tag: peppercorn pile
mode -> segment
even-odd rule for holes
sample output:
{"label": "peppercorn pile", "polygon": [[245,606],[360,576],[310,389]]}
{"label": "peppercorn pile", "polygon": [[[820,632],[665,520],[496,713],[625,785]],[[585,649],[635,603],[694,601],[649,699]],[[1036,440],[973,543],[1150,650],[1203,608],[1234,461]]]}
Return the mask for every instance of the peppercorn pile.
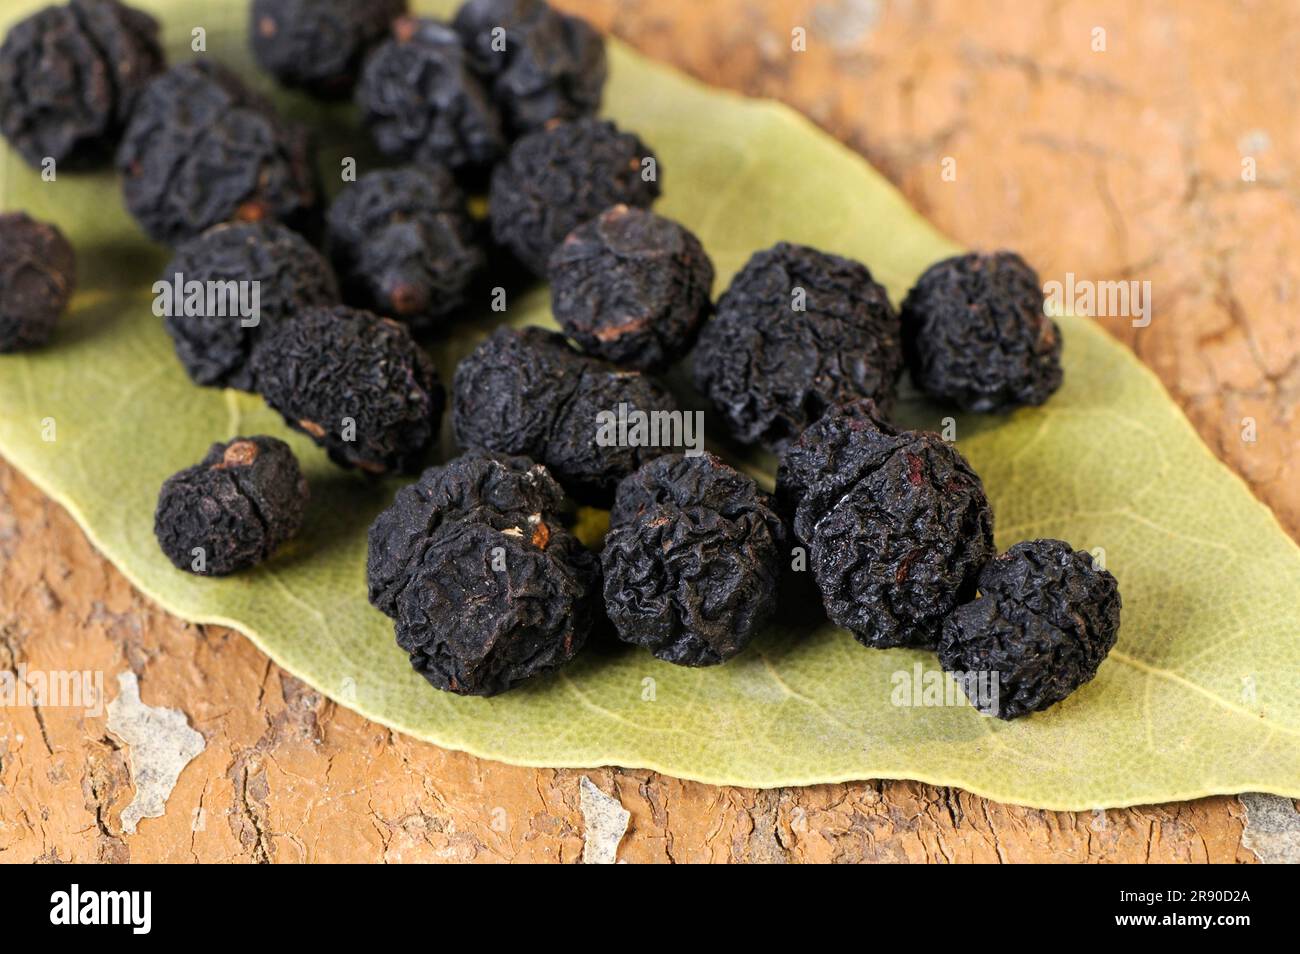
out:
{"label": "peppercorn pile", "polygon": [[[358,126],[392,166],[345,169],[337,191],[318,178],[311,132],[288,119],[210,55],[166,67],[152,19],[115,0],[72,0],[23,20],[0,46],[0,130],[29,164],[87,166],[114,154],[126,206],[150,239],[173,246],[154,307],[195,384],[253,391],[338,465],[372,475],[420,474],[371,525],[366,576],[370,603],[393,620],[398,645],[432,686],[464,695],[496,695],[565,665],[593,638],[635,645],[674,665],[714,666],[746,653],[790,592],[808,593],[865,647],[933,650],[983,712],[1011,719],[1053,706],[1093,677],[1116,639],[1121,604],[1115,578],[1061,540],[1030,540],[996,555],[993,511],[979,477],[951,441],[892,421],[903,371],[926,397],[961,411],[1003,413],[1044,403],[1062,384],[1060,329],[1045,315],[1039,276],[1014,252],[961,255],[930,266],[896,309],[865,263],[789,241],[753,253],[713,304],[714,267],[699,236],[651,209],[662,190],[659,158],[638,135],[598,116],[607,70],[603,38],[586,23],[537,0],[469,0],[448,23],[407,15],[407,0],[254,0],[247,37],[258,62],[282,84],[323,99],[352,98]],[[254,570],[312,521],[307,483],[287,444],[257,435],[213,444],[204,458],[163,483],[153,521],[160,552],[179,569],[208,577]],[[74,285],[74,253],[57,228],[16,213],[0,216],[0,352],[52,346]],[[446,330],[488,310],[505,311],[520,282],[546,277],[559,328],[499,326],[458,362],[451,383],[451,429],[460,452],[434,462],[447,396],[430,352],[447,353]],[[780,455],[774,496],[702,445],[703,404],[723,447],[752,446]],[[599,554],[575,534],[579,507],[612,508]]]}

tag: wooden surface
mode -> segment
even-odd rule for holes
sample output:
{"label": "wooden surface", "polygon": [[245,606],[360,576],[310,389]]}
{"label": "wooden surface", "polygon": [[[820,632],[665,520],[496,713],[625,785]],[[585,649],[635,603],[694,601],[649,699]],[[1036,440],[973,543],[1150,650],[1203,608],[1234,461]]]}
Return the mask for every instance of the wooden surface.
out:
{"label": "wooden surface", "polygon": [[[646,51],[712,83],[787,101],[872,160],[942,229],[966,245],[1016,247],[1049,278],[1150,280],[1154,320],[1138,330],[1126,318],[1101,320],[1155,370],[1209,443],[1300,537],[1300,317],[1300,221],[1296,214],[1300,15],[1289,4],[1185,2],[1014,2],[827,0],[819,3],[569,0],[563,3]],[[94,551],[69,516],[0,461],[0,668],[99,670],[114,697],[119,672],[136,672],[145,704],[180,709],[204,738],[205,750],[182,773],[163,814],[124,834],[120,814],[135,792],[126,749],[106,731],[104,717],[57,708],[0,708],[0,861],[575,861],[583,849],[577,771],[537,771],[487,762],[395,735],[324,699],[279,670],[236,632],[186,625],[152,606]],[[1255,861],[1265,840],[1248,826],[1250,800],[1224,797],[1174,805],[1074,814],[1007,807],[954,790],[898,781],[764,791],[714,788],[639,771],[600,769],[586,773],[632,813],[618,858],[628,861]],[[1290,827],[1295,806],[1282,803],[1271,824]],[[791,52],[791,30],[806,29],[807,52]],[[1256,181],[1242,180],[1243,158],[1255,161]],[[1242,440],[1246,418],[1254,419],[1256,440]],[[1295,844],[1294,831],[1271,843]]]}

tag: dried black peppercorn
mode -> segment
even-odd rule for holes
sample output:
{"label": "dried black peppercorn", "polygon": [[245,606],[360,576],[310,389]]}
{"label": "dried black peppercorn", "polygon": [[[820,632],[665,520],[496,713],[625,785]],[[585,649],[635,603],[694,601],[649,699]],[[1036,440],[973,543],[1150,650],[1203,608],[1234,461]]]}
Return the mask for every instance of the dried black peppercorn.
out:
{"label": "dried black peppercorn", "polygon": [[289,445],[273,437],[238,437],[227,443],[214,443],[202,461],[171,476],[163,483],[155,515],[155,535],[163,552],[177,568],[201,575],[221,576],[257,566],[299,530],[308,498],[308,487]]}
{"label": "dried black peppercorn", "polygon": [[[1020,543],[987,564],[979,578],[979,598],[956,608],[945,620],[938,649],[943,668],[959,674],[972,700],[1004,720],[1049,708],[1092,679],[1117,638],[1121,607],[1117,581],[1110,573],[1095,566],[1092,557],[1062,541],[1038,539]],[[997,673],[996,703],[975,691],[982,674]]]}
{"label": "dried black peppercorn", "polygon": [[419,332],[434,327],[465,305],[470,287],[485,266],[485,257],[461,192],[447,169],[435,165],[370,172],[343,189],[331,206],[327,218],[327,244],[350,304],[403,320]]}
{"label": "dried black peppercorn", "polygon": [[163,68],[164,58],[158,43],[158,26],[152,17],[114,0],[72,0],[67,5],[46,7],[13,26],[0,49],[0,131],[30,165],[39,167],[47,157],[74,166],[86,166],[109,158],[144,86]]}
{"label": "dried black peppercorn", "polygon": [[795,536],[809,547],[809,561],[831,621],[852,631],[860,642],[878,648],[936,645],[942,621],[954,607],[972,598],[980,571],[993,555],[993,516],[979,478],[956,449],[933,433],[896,430],[884,422],[870,400],[835,407],[804,431],[785,453],[778,471],[778,500],[792,513]]}
{"label": "dried black peppercorn", "polygon": [[469,67],[466,54],[455,31],[435,21],[405,17],[395,21],[391,37],[375,49],[365,63],[355,96],[364,121],[381,153],[398,159],[443,164],[457,170],[478,171],[498,160],[506,145],[499,115],[480,79]]}
{"label": "dried black peppercorn", "polygon": [[[257,344],[301,308],[337,304],[340,300],[336,279],[327,261],[300,235],[274,222],[222,224],[179,246],[159,280],[168,286],[164,323],[179,358],[192,380],[201,385],[256,390],[250,359]],[[192,313],[193,304],[201,307],[201,314]],[[189,301],[195,292],[203,298]]]}
{"label": "dried black peppercorn", "polygon": [[575,229],[552,254],[549,264],[553,316],[584,351],[621,365],[647,371],[662,370],[688,352],[711,309],[710,293],[714,269],[699,240],[681,225],[645,210],[618,205]]}
{"label": "dried black peppercorn", "polygon": [[250,45],[260,65],[287,86],[298,87],[324,99],[350,95],[366,54],[387,35],[392,22],[406,11],[406,0],[255,0],[251,11],[249,29]]}
{"label": "dried black peppercorn", "polygon": [[488,82],[512,136],[534,131],[554,119],[569,120],[593,114],[599,109],[607,70],[603,39],[586,21],[554,10],[542,0],[468,0],[457,13],[454,23],[478,71]]}
{"label": "dried black peppercorn", "polygon": [[410,472],[418,469],[438,434],[445,394],[432,363],[403,324],[363,311],[338,306],[301,309],[292,321],[282,324],[260,343],[253,356],[253,372],[263,397],[291,426],[311,436],[340,465],[357,467],[369,473]]}
{"label": "dried black peppercorn", "polygon": [[874,281],[865,265],[804,246],[781,243],[753,255],[718,301],[718,315],[705,325],[693,356],[695,383],[711,400],[738,441],[745,444],[759,443],[778,453],[833,404],[871,397],[886,414],[891,410],[903,362],[898,319],[883,287]]}
{"label": "dried black peppercorn", "polygon": [[395,619],[398,645],[409,653],[412,666],[437,688],[469,695],[493,695],[566,663],[582,648],[598,614],[599,562],[565,528],[556,515],[564,505],[563,493],[544,468],[527,459],[474,451],[425,472],[415,484],[400,491],[392,507],[379,516],[369,533],[368,576],[371,603]]}
{"label": "dried black peppercorn", "polygon": [[912,378],[917,386],[931,396],[975,412],[1005,411],[1021,405],[1041,405],[1062,383],[1061,338],[1058,326],[1044,314],[1044,295],[1038,275],[1019,255],[1007,251],[988,254],[973,253],[947,259],[929,267],[906,297],[901,310],[904,346]]}
{"label": "dried black peppercorn", "polygon": [[606,504],[612,497],[617,483],[648,460],[672,448],[619,439],[614,427],[602,432],[602,422],[623,413],[626,419],[678,409],[669,392],[636,371],[626,371],[574,351],[559,333],[531,327],[520,330],[502,327],[458,364],[453,385],[453,424],[457,440],[462,447],[484,447],[503,453],[525,455],[544,463],[567,490],[583,503]]}
{"label": "dried black peppercorn", "polygon": [[72,248],[58,228],[32,219],[23,212],[0,213],[0,353],[39,347],[50,339],[75,287],[75,258]]}
{"label": "dried black peppercorn", "polygon": [[724,662],[746,647],[775,611],[785,527],[766,496],[752,481],[710,454],[693,457],[670,455],[654,459],[620,483],[601,557],[606,611],[621,640],[646,647],[659,659],[682,665],[703,666]]}
{"label": "dried black peppercorn", "polygon": [[620,132],[612,122],[585,119],[554,125],[520,138],[503,161],[494,169],[490,186],[489,211],[493,236],[535,274],[544,276],[549,256],[573,229],[617,203],[646,209],[660,193],[656,160],[646,145],[633,134]]}
{"label": "dried black peppercorn", "polygon": [[152,239],[174,245],[224,221],[278,220],[300,231],[311,231],[318,222],[318,193],[306,135],[302,128],[279,119],[267,102],[248,91],[233,73],[207,59],[172,67],[151,82],[139,99],[117,154],[116,165],[123,176],[126,206]]}

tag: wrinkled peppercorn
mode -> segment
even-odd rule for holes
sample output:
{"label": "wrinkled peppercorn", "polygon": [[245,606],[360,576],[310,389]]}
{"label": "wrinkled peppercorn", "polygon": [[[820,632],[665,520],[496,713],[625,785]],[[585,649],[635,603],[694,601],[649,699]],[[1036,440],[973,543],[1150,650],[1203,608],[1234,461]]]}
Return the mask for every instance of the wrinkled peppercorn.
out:
{"label": "wrinkled peppercorn", "polygon": [[869,399],[833,408],[790,445],[778,471],[778,499],[792,516],[796,537],[809,547],[810,564],[832,621],[852,631],[859,641],[871,647],[936,646],[942,621],[954,607],[972,598],[980,571],[993,555],[993,516],[979,478],[957,450],[933,433],[896,430],[884,422]]}
{"label": "wrinkled peppercorn", "polygon": [[349,304],[403,320],[420,332],[434,327],[465,305],[470,287],[485,266],[485,256],[465,204],[465,197],[444,167],[424,166],[371,172],[344,188],[330,208],[327,220],[327,243]]}
{"label": "wrinkled peppercorn", "polygon": [[749,644],[775,610],[785,527],[766,496],[752,481],[711,454],[692,457],[669,455],[652,460],[620,483],[601,557],[606,611],[621,640],[646,647],[659,659],[682,665],[699,666],[718,664],[736,655]]}
{"label": "wrinkled peppercorn", "polygon": [[177,568],[200,575],[222,576],[257,566],[299,530],[308,498],[308,487],[289,445],[273,437],[238,437],[227,443],[214,443],[202,461],[168,478],[162,486],[155,515],[155,535],[163,552]]}
{"label": "wrinkled peppercorn", "polygon": [[[1050,707],[1093,678],[1117,638],[1121,607],[1117,581],[1108,571],[1096,567],[1090,554],[1074,550],[1062,540],[1037,540],[1021,542],[987,564],[979,578],[979,597],[955,609],[944,622],[938,650],[944,669],[959,673],[970,699],[1001,718],[1011,719]],[[997,704],[978,693],[981,673],[997,673]]]}
{"label": "wrinkled peppercorn", "polygon": [[114,0],[73,0],[65,6],[48,6],[14,25],[0,48],[0,131],[30,165],[38,168],[47,157],[77,168],[109,159],[145,85],[163,68],[164,58],[158,43],[158,26],[152,17]]}
{"label": "wrinkled peppercorn", "polygon": [[248,91],[232,72],[210,60],[201,60],[173,67],[151,82],[139,99],[116,156],[128,209],[153,240],[175,245],[221,222],[274,219],[300,231],[311,231],[318,223],[318,196],[307,136],[299,126],[282,121],[267,102]]}
{"label": "wrinkled peppercorn", "polygon": [[972,253],[947,259],[929,267],[906,297],[901,310],[904,347],[912,379],[927,394],[972,412],[998,412],[1024,405],[1041,405],[1062,383],[1061,338],[1058,326],[1044,314],[1044,295],[1038,275],[1021,257],[1008,251],[989,254]]}
{"label": "wrinkled peppercorn", "polygon": [[550,255],[574,228],[616,204],[648,208],[660,194],[658,163],[646,145],[635,135],[619,131],[613,123],[590,118],[571,122],[558,123],[518,139],[503,162],[494,169],[490,185],[489,210],[493,236],[536,275],[544,275]]}
{"label": "wrinkled peppercorn", "polygon": [[445,394],[432,363],[403,324],[363,311],[338,306],[301,309],[293,320],[282,324],[260,343],[253,356],[253,371],[262,395],[290,426],[311,436],[336,463],[374,473],[417,471],[438,434]]}
{"label": "wrinkled peppercorn", "polygon": [[543,466],[523,457],[498,454],[474,448],[444,466],[428,468],[417,481],[399,490],[393,504],[377,518],[369,530],[368,581],[370,602],[391,618],[396,616],[396,599],[408,581],[410,571],[433,533],[446,522],[478,518],[483,512],[506,516],[520,524],[538,513],[557,522],[568,506],[561,488]]}
{"label": "wrinkled peppercorn", "polygon": [[392,158],[442,164],[456,170],[477,171],[494,164],[506,147],[499,114],[477,75],[470,69],[465,52],[456,33],[439,22],[406,17],[394,22],[392,36],[377,48],[367,60],[355,95],[364,121],[380,151]]}
{"label": "wrinkled peppercorn", "polygon": [[453,424],[458,443],[463,447],[485,447],[502,453],[526,455],[544,463],[567,490],[583,503],[606,504],[612,497],[617,483],[647,460],[672,448],[621,440],[613,425],[602,431],[602,423],[618,417],[621,405],[628,418],[657,411],[677,411],[676,403],[668,392],[638,372],[626,371],[574,351],[559,333],[533,327],[520,330],[502,327],[458,364],[453,385]]}
{"label": "wrinkled peppercorn", "polygon": [[392,22],[406,11],[406,0],[254,0],[249,25],[250,45],[260,65],[288,87],[299,87],[321,98],[343,97],[351,93],[366,54],[387,35]]}
{"label": "wrinkled peppercorn", "polygon": [[31,219],[24,212],[0,213],[0,353],[23,350],[41,346],[50,339],[75,287],[75,258],[72,248],[57,227]]}
{"label": "wrinkled peppercorn", "polygon": [[696,386],[709,397],[736,439],[744,444],[759,443],[778,453],[832,405],[864,397],[873,399],[885,414],[891,411],[903,362],[898,319],[883,287],[874,281],[867,267],[846,258],[783,242],[753,255],[718,301],[717,316],[705,325],[692,359]]}
{"label": "wrinkled peppercorn", "polygon": [[596,113],[600,105],[607,69],[603,39],[585,20],[556,11],[541,0],[469,0],[458,12],[453,23],[480,74],[489,85],[512,137],[536,130],[555,119],[568,120]]}
{"label": "wrinkled peppercorn", "polygon": [[554,317],[584,351],[620,365],[647,371],[661,371],[689,351],[711,308],[710,293],[714,268],[698,239],[681,225],[647,211],[618,205],[575,229],[551,255],[548,269]]}
{"label": "wrinkled peppercorn", "polygon": [[437,688],[468,695],[493,695],[564,664],[581,649],[598,615],[599,562],[566,529],[556,515],[565,506],[562,491],[544,468],[525,458],[472,451],[441,466],[428,469],[416,483],[400,491],[393,505],[376,519],[369,533],[368,578],[371,603],[396,620],[397,644],[409,654],[412,666]]}
{"label": "wrinkled peppercorn", "polygon": [[[250,359],[257,344],[301,308],[337,304],[340,300],[336,279],[327,261],[305,239],[276,222],[221,224],[180,246],[163,272],[161,281],[189,296],[185,286],[193,282],[201,283],[202,314],[192,314],[188,306],[177,309],[173,300],[163,321],[179,358],[192,380],[201,385],[256,390]],[[256,314],[251,317],[241,314],[240,304],[252,304],[252,282],[257,282]],[[215,294],[209,295],[208,282],[214,283]],[[226,283],[243,283],[243,299],[239,287]]]}

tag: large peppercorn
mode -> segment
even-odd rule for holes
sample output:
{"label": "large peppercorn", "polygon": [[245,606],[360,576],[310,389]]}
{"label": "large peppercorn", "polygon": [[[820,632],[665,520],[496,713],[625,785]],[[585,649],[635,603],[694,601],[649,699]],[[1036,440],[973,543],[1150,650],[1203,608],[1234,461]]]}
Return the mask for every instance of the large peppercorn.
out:
{"label": "large peppercorn", "polygon": [[[1108,571],[1096,567],[1091,556],[1062,541],[1040,539],[1019,543],[986,565],[979,579],[979,597],[955,609],[945,620],[938,649],[943,668],[958,674],[973,703],[1005,720],[1048,708],[1093,678],[1117,638],[1121,607],[1117,581]],[[979,688],[990,686],[989,674],[996,674],[996,699],[983,698]]]}
{"label": "large peppercorn", "polygon": [[935,647],[943,619],[958,605],[973,597],[980,571],[993,555],[993,516],[979,478],[956,449],[933,433],[895,430],[882,421],[870,400],[834,408],[804,431],[783,457],[778,474],[778,499],[793,512],[794,533],[809,549],[810,564],[831,621],[852,631],[860,643],[877,648],[900,646]]}
{"label": "large peppercorn", "polygon": [[406,0],[254,0],[249,25],[250,45],[260,65],[287,86],[299,87],[321,98],[343,97],[351,94],[366,54],[386,36],[393,21],[406,11]]}
{"label": "large peppercorn", "polygon": [[434,366],[403,324],[362,311],[339,306],[306,308],[262,341],[254,354],[253,371],[262,395],[290,426],[311,436],[337,464],[359,468],[369,473],[410,472],[418,469],[438,434],[445,396]]}
{"label": "large peppercorn", "polygon": [[412,666],[437,688],[468,695],[493,695],[567,663],[583,646],[598,614],[599,563],[566,529],[556,514],[564,505],[563,493],[544,468],[526,459],[473,452],[426,471],[415,484],[400,491],[393,505],[376,520],[369,534],[368,576],[371,602],[396,620],[397,642],[409,655]]}
{"label": "large peppercorn", "polygon": [[470,69],[465,52],[456,33],[439,22],[406,17],[394,22],[392,34],[366,61],[355,96],[364,122],[381,152],[393,158],[440,164],[472,173],[492,165],[506,148],[499,115],[477,75]]}
{"label": "large peppercorn", "polygon": [[327,242],[348,303],[405,321],[419,332],[436,326],[465,305],[470,287],[485,266],[485,254],[477,241],[476,230],[466,208],[465,197],[444,167],[424,166],[371,172],[343,189],[330,208],[327,220]]}
{"label": "large peppercorn", "polygon": [[845,258],[785,242],[753,255],[718,301],[718,315],[705,325],[693,357],[695,385],[709,397],[736,439],[744,444],[759,443],[778,453],[832,405],[869,397],[886,413],[891,409],[903,363],[898,319],[883,287],[874,281],[866,266]]}
{"label": "large peppercorn", "polygon": [[[567,490],[583,503],[608,504],[619,481],[651,458],[670,451],[648,428],[654,412],[677,412],[676,402],[666,390],[638,372],[626,371],[574,351],[560,334],[534,327],[518,330],[502,327],[458,364],[453,385],[453,424],[458,443],[463,447],[484,447],[503,453],[525,455],[544,463]],[[646,418],[645,440],[625,438],[616,420],[638,420]]]}
{"label": "large peppercorn", "polygon": [[569,120],[593,114],[599,109],[607,70],[603,39],[586,21],[554,10],[542,0],[469,0],[458,12],[453,23],[502,112],[511,137],[537,130],[554,119]]}
{"label": "large peppercorn", "polygon": [[475,448],[446,465],[427,469],[416,482],[399,490],[392,506],[382,513],[370,527],[367,569],[370,602],[391,618],[396,616],[396,602],[429,538],[442,524],[455,520],[476,519],[486,513],[504,515],[523,523],[540,513],[557,520],[568,508],[562,489],[543,466],[523,457],[503,455]]}
{"label": "large peppercorn", "polygon": [[[201,385],[256,390],[250,359],[257,344],[301,308],[337,304],[340,300],[336,279],[326,259],[298,234],[275,222],[220,224],[180,246],[161,275],[165,309],[164,325],[172,338],[178,357],[193,381]],[[192,314],[190,301],[198,303],[202,313]]]}
{"label": "large peppercorn", "polygon": [[263,561],[299,530],[308,498],[308,486],[288,445],[275,438],[260,436],[213,444],[201,462],[170,477],[162,486],[155,515],[155,535],[163,552],[177,568],[201,575],[225,575],[250,568]]}
{"label": "large peppercorn", "polygon": [[552,254],[549,265],[553,316],[584,351],[621,365],[647,371],[662,371],[689,351],[711,308],[710,291],[715,271],[699,240],[682,225],[644,210],[618,205],[574,230]]}
{"label": "large peppercorn", "polygon": [[306,134],[299,126],[282,121],[267,102],[248,91],[232,72],[212,61],[199,60],[171,68],[152,82],[140,97],[117,154],[117,167],[123,176],[126,205],[151,239],[168,244],[180,243],[221,222],[274,219],[303,232],[318,224],[318,193]]}
{"label": "large peppercorn", "polygon": [[904,300],[901,311],[904,347],[914,384],[931,396],[949,402],[966,411],[999,412],[1019,406],[1042,404],[1062,383],[1060,328],[1044,314],[1044,295],[1038,275],[1018,254],[1003,251],[990,254],[973,253],[946,259],[928,268]]}
{"label": "large peppercorn", "polygon": [[606,611],[621,640],[646,647],[659,659],[682,665],[703,666],[724,662],[746,647],[775,610],[785,528],[766,495],[749,479],[710,454],[693,457],[670,455],[654,459],[620,483],[601,557]]}
{"label": "large peppercorn", "polygon": [[72,0],[67,5],[46,7],[13,26],[0,49],[0,131],[30,165],[39,167],[46,158],[78,167],[109,159],[145,85],[163,68],[164,58],[158,43],[158,25],[152,17],[113,0]]}
{"label": "large peppercorn", "polygon": [[75,287],[75,258],[72,248],[57,227],[31,219],[24,212],[0,214],[0,353],[39,347],[49,341]]}
{"label": "large peppercorn", "polygon": [[520,138],[493,172],[490,186],[489,211],[493,236],[536,275],[544,275],[550,255],[573,229],[616,204],[648,208],[660,193],[657,162],[647,146],[636,135],[620,132],[612,122],[586,119],[554,125]]}

